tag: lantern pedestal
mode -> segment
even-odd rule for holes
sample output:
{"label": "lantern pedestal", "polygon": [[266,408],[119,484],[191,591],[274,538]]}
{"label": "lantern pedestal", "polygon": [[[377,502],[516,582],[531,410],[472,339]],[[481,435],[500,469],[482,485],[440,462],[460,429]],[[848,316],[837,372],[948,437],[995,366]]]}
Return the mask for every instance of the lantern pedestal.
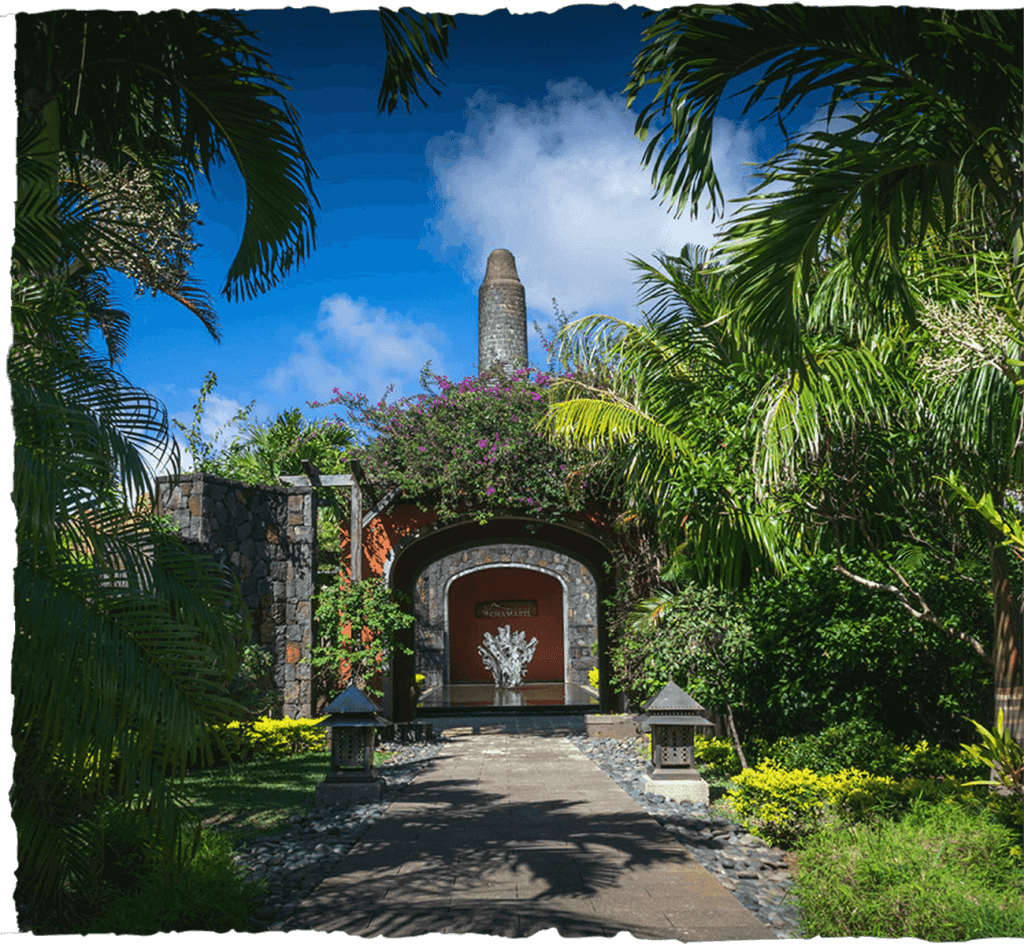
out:
{"label": "lantern pedestal", "polygon": [[696,770],[689,771],[677,770],[672,771],[655,769],[652,765],[648,765],[647,772],[642,780],[643,793],[660,795],[677,802],[686,801],[705,804],[709,803],[709,786]]}
{"label": "lantern pedestal", "polygon": [[378,802],[383,797],[384,785],[380,780],[361,781],[342,781],[332,782],[328,774],[328,779],[317,785],[314,796],[314,807],[318,809],[330,806],[334,807],[351,806],[371,802]]}

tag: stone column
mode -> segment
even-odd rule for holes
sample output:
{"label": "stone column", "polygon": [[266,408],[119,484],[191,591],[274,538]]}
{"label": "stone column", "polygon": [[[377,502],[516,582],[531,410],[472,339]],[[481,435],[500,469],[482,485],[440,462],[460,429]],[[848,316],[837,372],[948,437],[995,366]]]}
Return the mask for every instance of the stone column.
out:
{"label": "stone column", "polygon": [[524,366],[528,363],[525,291],[517,273],[514,256],[508,249],[495,249],[489,256],[485,275],[479,291],[479,368],[481,372],[499,363],[507,367]]}

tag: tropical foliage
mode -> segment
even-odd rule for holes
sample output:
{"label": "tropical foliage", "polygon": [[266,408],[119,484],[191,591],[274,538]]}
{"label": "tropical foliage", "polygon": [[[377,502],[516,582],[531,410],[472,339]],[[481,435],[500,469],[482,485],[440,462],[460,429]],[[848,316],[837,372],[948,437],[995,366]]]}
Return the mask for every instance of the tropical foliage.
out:
{"label": "tropical foliage", "polygon": [[[837,276],[843,286],[848,315],[868,337],[881,325],[927,323],[928,310],[914,284],[939,283],[931,308],[933,333],[974,356],[940,404],[938,431],[976,454],[983,478],[969,483],[974,494],[992,493],[997,508],[1004,505],[1007,483],[1020,480],[1020,356],[1024,206],[1019,180],[1024,158],[1021,127],[1024,92],[1024,44],[1021,10],[844,9],[837,11],[788,6],[765,9],[730,7],[725,17],[701,8],[666,11],[655,19],[633,71],[629,94],[656,84],[656,100],[638,117],[638,132],[645,133],[657,114],[671,114],[671,124],[647,147],[660,191],[676,206],[717,190],[711,147],[715,111],[726,86],[757,69],[756,78],[740,92],[746,106],[760,105],[766,120],[784,120],[795,104],[827,95],[826,129],[790,139],[787,147],[764,166],[762,188],[727,225],[721,247],[731,271],[744,273],[732,297],[732,314],[760,344],[798,371],[807,371],[803,340],[814,298]],[[996,633],[993,655],[998,702],[1012,712],[1011,729],[1024,737],[1020,607],[997,531],[988,533]],[[1000,339],[979,349],[974,311],[990,326],[1018,326],[1009,350],[1001,346],[1006,331],[987,332]],[[966,468],[950,460],[949,468],[966,474]],[[953,323],[953,334],[933,330]],[[846,266],[835,266],[838,247]]]}
{"label": "tropical foliage", "polygon": [[[347,470],[346,452],[353,439],[347,427],[326,419],[307,421],[298,408],[280,412],[276,418],[263,421],[249,419],[254,402],[239,411],[224,425],[208,435],[202,431],[202,423],[207,399],[217,384],[216,374],[210,370],[205,379],[193,408],[193,422],[187,427],[179,421],[172,420],[192,455],[193,469],[250,484],[280,485],[280,476],[304,474],[304,463],[310,463],[321,474],[344,474]],[[219,447],[217,442],[226,434],[233,437]]]}
{"label": "tropical foliage", "polygon": [[353,584],[342,572],[335,581],[318,590],[316,616],[319,628],[318,641],[311,651],[309,659],[321,698],[327,704],[351,681],[363,691],[380,697],[384,694],[378,684],[396,650],[410,656],[412,651],[398,641],[401,634],[411,626],[415,619],[407,610],[408,603],[399,592],[390,590],[381,578],[371,578]]}
{"label": "tropical foliage", "polygon": [[[17,17],[18,176],[12,294],[14,340],[8,360],[15,431],[14,501],[18,515],[13,667],[15,768],[11,802],[18,833],[18,907],[23,928],[66,928],[78,902],[89,896],[103,856],[104,821],[111,808],[144,821],[165,871],[189,857],[176,783],[188,764],[212,750],[211,722],[229,720],[237,706],[227,693],[244,627],[243,608],[230,574],[193,556],[139,501],[152,492],[151,467],[178,464],[163,406],[127,381],[114,366],[125,350],[129,315],[113,306],[107,269],[123,270],[143,290],[161,292],[183,303],[217,336],[217,323],[207,296],[189,277],[196,180],[227,158],[236,164],[248,189],[245,227],[223,291],[230,297],[246,297],[270,287],[311,250],[314,230],[312,176],[283,87],[239,19],[227,13],[127,13],[62,11]],[[91,347],[97,327],[107,356]]]}
{"label": "tropical foliage", "polygon": [[381,7],[379,13],[386,46],[386,65],[378,100],[378,111],[391,113],[397,108],[399,99],[411,111],[410,95],[414,95],[421,103],[426,104],[418,89],[420,81],[439,96],[441,91],[434,83],[442,84],[434,67],[434,60],[443,63],[447,57],[450,39],[449,31],[456,28],[454,17],[446,14],[421,14],[407,8],[396,12]]}
{"label": "tropical foliage", "polygon": [[693,577],[735,587],[745,583],[753,572],[778,569],[792,553],[791,541],[780,531],[770,498],[754,505],[755,481],[749,458],[755,449],[757,427],[750,420],[750,406],[765,383],[771,363],[716,323],[729,284],[704,250],[687,245],[677,257],[659,256],[656,266],[636,259],[641,303],[648,313],[640,324],[597,315],[566,324],[556,340],[556,356],[580,367],[575,373],[557,379],[544,427],[552,441],[601,457],[599,470],[627,496],[632,511],[659,520],[669,547],[687,549],[675,559]]}
{"label": "tropical foliage", "polygon": [[[611,448],[624,480],[667,510],[662,521],[676,522],[700,578],[730,582],[788,564],[780,548],[801,553],[832,544],[838,572],[863,586],[891,596],[910,615],[961,641],[993,666],[996,696],[1021,736],[1021,639],[1019,595],[1000,532],[967,517],[938,480],[953,469],[970,494],[988,494],[996,515],[1007,508],[1006,492],[1020,479],[1022,197],[1014,182],[1021,167],[1021,12],[845,8],[839,11],[783,7],[674,8],[654,15],[627,89],[631,99],[654,92],[636,121],[657,190],[677,213],[706,198],[723,210],[712,156],[717,108],[735,90],[745,108],[785,127],[797,105],[822,105],[824,119],[817,131],[788,130],[784,149],[760,168],[761,184],[725,225],[716,252],[720,271],[699,279],[716,290],[716,298],[694,297],[692,256],[661,261],[663,290],[688,305],[671,317],[655,306],[642,326],[625,326],[601,352],[628,356],[613,395],[570,390],[548,423],[560,442]],[[715,448],[693,449],[694,437],[710,425],[693,403],[695,361],[714,363],[709,340],[721,334],[733,339],[732,367],[752,381],[741,426],[754,441],[735,455],[733,477],[716,482],[716,506],[696,506]],[[995,631],[991,646],[977,628],[953,627],[909,576],[908,561],[926,557],[958,580],[976,579],[963,562],[988,557]],[[842,553],[855,546],[883,571],[874,577],[850,568]],[[697,330],[706,348],[664,342]],[[655,276],[647,272],[644,302],[657,305]],[[572,330],[592,340],[601,333],[585,321]],[[714,397],[735,389],[731,376],[712,387]],[[672,286],[671,267],[686,273],[685,285]],[[903,559],[886,550],[895,541],[906,547]],[[685,479],[694,468],[701,476],[696,488]]]}
{"label": "tropical foliage", "polygon": [[[801,135],[789,126],[785,148],[761,168],[760,190],[727,225],[724,237],[731,270],[744,275],[736,287],[734,312],[766,350],[799,369],[806,304],[838,243],[842,245],[860,285],[870,285],[878,307],[891,306],[913,324],[918,309],[905,290],[916,252],[934,237],[970,239],[975,250],[1002,253],[1017,266],[1024,246],[1024,201],[1021,190],[1022,15],[1020,11],[845,7],[837,10],[794,5],[672,8],[653,15],[626,89],[630,104],[645,90],[654,90],[653,100],[637,116],[636,134],[650,138],[645,154],[656,189],[674,211],[695,210],[706,196],[718,211],[724,207],[713,158],[716,113],[724,97],[736,92],[745,110],[756,109],[761,121],[786,124],[800,104],[823,106],[825,127]],[[1010,274],[1019,299],[1020,269]]]}
{"label": "tropical foliage", "polygon": [[[995,774],[995,779],[1006,792],[1024,797],[1024,748],[1014,740],[1004,726],[1003,712],[999,711],[995,728],[992,732],[976,722],[972,722],[981,740],[981,744],[962,745],[964,750],[973,759],[988,766]],[[991,781],[976,781],[975,783],[988,783]]]}
{"label": "tropical foliage", "polygon": [[76,304],[80,296],[55,280],[33,289],[29,280],[15,280],[15,340],[8,357],[15,435],[15,503],[18,516],[18,560],[15,572],[16,632],[12,657],[15,764],[11,806],[19,840],[18,897],[24,921],[46,920],[51,908],[61,913],[97,867],[99,811],[113,791],[117,804],[144,812],[171,850],[182,826],[171,780],[212,747],[207,722],[230,717],[234,704],[225,694],[243,627],[241,602],[229,574],[191,554],[149,514],[129,511],[128,496],[140,494],[148,482],[147,453],[159,456],[168,446],[166,415],[159,404],[82,347],[84,319]]}
{"label": "tropical foliage", "polygon": [[736,722],[734,706],[741,699],[737,668],[745,663],[745,652],[751,640],[752,630],[742,606],[727,594],[710,588],[700,588],[690,585],[673,594],[664,594],[647,599],[637,606],[627,627],[612,652],[612,663],[621,685],[633,694],[654,695],[669,681],[683,682],[687,689],[707,710],[725,718],[734,749],[742,767],[746,769],[747,763]]}

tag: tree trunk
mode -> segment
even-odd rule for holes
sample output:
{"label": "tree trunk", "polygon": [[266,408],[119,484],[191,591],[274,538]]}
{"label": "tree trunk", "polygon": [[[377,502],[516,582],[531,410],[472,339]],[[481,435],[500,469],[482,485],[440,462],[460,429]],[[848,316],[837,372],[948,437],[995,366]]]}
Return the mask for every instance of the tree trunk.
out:
{"label": "tree trunk", "polygon": [[727,704],[728,718],[728,725],[731,737],[742,769],[747,770],[749,766],[745,757],[738,734],[731,705]]}
{"label": "tree trunk", "polygon": [[1002,709],[1006,728],[1018,743],[1024,745],[1024,668],[1022,664],[1022,616],[1019,598],[1013,592],[1009,557],[1006,549],[1002,544],[1002,535],[990,525],[988,529],[994,609],[994,636],[992,650],[993,655],[995,696],[992,726]]}

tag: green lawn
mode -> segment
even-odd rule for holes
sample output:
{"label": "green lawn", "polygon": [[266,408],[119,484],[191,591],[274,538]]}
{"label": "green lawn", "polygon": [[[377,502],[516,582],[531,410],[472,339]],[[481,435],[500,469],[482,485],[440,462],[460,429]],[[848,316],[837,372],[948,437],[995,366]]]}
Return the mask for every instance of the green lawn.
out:
{"label": "green lawn", "polygon": [[[316,786],[322,781],[329,768],[329,754],[325,751],[269,760],[255,760],[194,772],[186,779],[185,790],[196,816],[201,818],[205,826],[214,826],[227,831],[235,842],[245,842],[283,828],[291,816],[307,812],[311,807]],[[389,755],[376,753],[375,766]]]}

